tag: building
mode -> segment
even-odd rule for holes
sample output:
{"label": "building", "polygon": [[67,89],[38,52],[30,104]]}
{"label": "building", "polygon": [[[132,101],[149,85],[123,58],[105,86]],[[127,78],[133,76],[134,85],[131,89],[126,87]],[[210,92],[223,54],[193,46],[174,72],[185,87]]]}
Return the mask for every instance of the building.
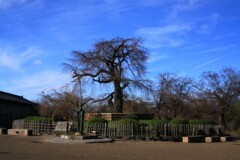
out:
{"label": "building", "polygon": [[35,115],[36,113],[35,109],[34,109],[37,105],[37,104],[26,99],[22,96],[20,96],[4,92],[0,91],[0,128],[11,128],[12,126],[12,122],[17,119],[21,119],[26,117]]}

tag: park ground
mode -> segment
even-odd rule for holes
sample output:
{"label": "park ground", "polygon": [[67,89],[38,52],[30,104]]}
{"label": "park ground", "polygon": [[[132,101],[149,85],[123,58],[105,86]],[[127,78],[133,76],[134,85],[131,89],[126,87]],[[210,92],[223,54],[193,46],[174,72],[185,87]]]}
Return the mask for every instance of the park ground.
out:
{"label": "park ground", "polygon": [[0,160],[70,160],[74,159],[89,160],[95,160],[93,159],[102,160],[240,160],[240,141],[227,142],[209,143],[189,143],[173,142],[151,141],[116,141],[113,143],[101,143],[84,144],[80,143],[66,144],[52,143],[45,140],[53,136],[34,136],[28,137],[22,136],[18,136],[0,135]]}

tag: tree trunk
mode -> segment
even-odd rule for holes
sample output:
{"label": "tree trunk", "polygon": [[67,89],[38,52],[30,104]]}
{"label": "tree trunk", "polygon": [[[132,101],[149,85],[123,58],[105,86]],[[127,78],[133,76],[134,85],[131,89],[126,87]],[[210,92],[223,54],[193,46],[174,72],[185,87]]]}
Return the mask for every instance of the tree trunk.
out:
{"label": "tree trunk", "polygon": [[219,123],[222,127],[223,125],[225,129],[226,128],[225,115],[224,113],[219,113]]}
{"label": "tree trunk", "polygon": [[116,81],[114,83],[115,92],[114,93],[114,111],[118,113],[123,113],[123,91],[121,87],[120,82]]}
{"label": "tree trunk", "polygon": [[225,106],[221,104],[220,107],[221,105],[221,107],[218,114],[219,116],[219,124],[225,128],[226,128],[225,114],[226,112],[226,106]]}
{"label": "tree trunk", "polygon": [[176,118],[177,116],[177,110],[178,109],[174,108],[173,113],[173,118]]}

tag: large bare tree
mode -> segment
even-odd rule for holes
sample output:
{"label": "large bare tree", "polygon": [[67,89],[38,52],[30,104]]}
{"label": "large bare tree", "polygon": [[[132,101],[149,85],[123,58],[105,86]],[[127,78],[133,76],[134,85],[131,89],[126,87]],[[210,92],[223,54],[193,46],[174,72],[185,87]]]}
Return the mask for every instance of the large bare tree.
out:
{"label": "large bare tree", "polygon": [[148,57],[148,53],[146,49],[142,45],[141,40],[133,38],[125,39],[119,37],[109,40],[102,40],[98,41],[94,44],[92,49],[86,52],[78,51],[72,51],[72,58],[68,59],[68,63],[64,63],[64,68],[71,72],[74,79],[80,80],[86,77],[88,77],[92,82],[112,86],[113,91],[104,95],[100,100],[108,100],[109,103],[113,102],[114,111],[119,113],[123,112],[123,96],[125,88],[138,87],[143,87],[143,75],[145,74],[146,70],[145,64]]}

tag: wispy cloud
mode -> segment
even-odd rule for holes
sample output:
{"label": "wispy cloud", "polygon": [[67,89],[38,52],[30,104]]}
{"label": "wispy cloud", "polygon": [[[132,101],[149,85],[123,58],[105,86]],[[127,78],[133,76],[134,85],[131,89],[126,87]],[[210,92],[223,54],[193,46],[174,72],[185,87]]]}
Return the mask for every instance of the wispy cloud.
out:
{"label": "wispy cloud", "polygon": [[229,49],[231,49],[235,47],[237,45],[232,44],[230,45],[228,45],[216,47],[202,50],[199,51],[194,53],[195,54],[199,54],[212,53],[216,53],[217,52],[226,50],[227,51]]}
{"label": "wispy cloud", "polygon": [[136,32],[137,35],[144,38],[146,40],[146,44],[145,45],[150,48],[159,48],[163,46],[169,46],[174,47],[182,45],[183,41],[183,37],[182,36],[189,31],[193,30],[191,24],[172,24],[174,25],[169,25],[157,27],[150,27],[138,29]]}
{"label": "wispy cloud", "polygon": [[164,59],[168,58],[168,54],[160,54],[156,52],[151,54],[149,60],[148,58],[148,63],[152,63],[156,62],[160,60],[164,60]]}
{"label": "wispy cloud", "polygon": [[192,16],[191,12],[197,9],[203,5],[204,4],[202,1],[198,0],[177,0],[175,1],[164,1],[163,3],[165,7],[164,10],[166,14],[165,18],[162,20],[161,25],[160,25],[156,27],[147,27],[138,29],[136,32],[137,35],[142,37],[146,40],[147,44],[146,42],[147,47],[154,48],[159,48],[164,46],[173,47],[180,46],[184,44],[185,43],[185,39],[189,32],[193,31],[197,25],[199,20],[196,18]]}
{"label": "wispy cloud", "polygon": [[16,49],[10,48],[4,48],[0,49],[0,66],[5,67],[6,67],[12,70],[17,71],[21,70],[22,65],[26,63],[34,58],[38,55],[40,51],[37,48],[33,47],[28,47],[28,49],[24,51],[19,53]]}
{"label": "wispy cloud", "polygon": [[38,4],[43,1],[41,0],[0,0],[0,9],[8,9],[10,7],[14,7],[16,5],[20,5],[24,7],[28,7],[33,5]]}
{"label": "wispy cloud", "polygon": [[42,91],[50,89],[56,89],[60,88],[64,85],[71,82],[71,76],[68,74],[57,71],[51,70],[48,70],[30,75],[23,76],[13,80],[10,82],[9,83],[8,88],[1,88],[9,92],[20,94],[25,93],[24,97],[25,96],[29,98],[36,97],[37,95],[35,94],[40,94]]}
{"label": "wispy cloud", "polygon": [[[57,71],[52,71],[48,70],[50,71],[45,71],[28,76],[23,77],[16,81],[14,81],[12,82],[18,86],[15,87],[20,88],[30,89],[33,88],[38,88],[39,90],[49,88],[53,88],[62,86],[62,84],[71,82],[70,81],[70,76],[67,74],[62,73]],[[16,84],[21,84],[21,86]],[[44,78],[44,82],[43,80],[42,78]]]}
{"label": "wispy cloud", "polygon": [[218,13],[214,13],[207,18],[207,22],[200,25],[197,31],[198,33],[203,34],[209,34],[216,28],[220,18],[220,15]]}
{"label": "wispy cloud", "polygon": [[166,18],[173,20],[171,19],[175,19],[175,20],[179,18],[179,14],[186,11],[191,11],[197,8],[202,5],[202,1],[198,0],[177,0],[174,5],[172,5],[168,14],[168,17]]}
{"label": "wispy cloud", "polygon": [[43,63],[42,62],[41,60],[40,60],[36,60],[32,63],[36,65]]}
{"label": "wispy cloud", "polygon": [[28,0],[0,0],[0,9],[4,9],[9,7],[15,4],[22,4],[26,2]]}
{"label": "wispy cloud", "polygon": [[[65,39],[69,39],[69,37],[74,37],[69,34],[74,31],[75,35],[77,34],[82,35],[88,32],[93,28],[97,26],[101,29],[101,25],[105,25],[107,23],[111,23],[108,21],[116,21],[116,19],[121,20],[125,15],[121,13],[130,12],[136,9],[145,7],[149,8],[158,6],[163,4],[164,0],[147,0],[143,1],[135,0],[129,0],[125,2],[121,0],[105,0],[87,1],[74,1],[73,3],[55,4],[58,6],[44,12],[50,16],[45,20],[43,27],[48,33],[65,41]],[[62,32],[63,29],[66,32]],[[101,21],[98,20],[101,19]]]}
{"label": "wispy cloud", "polygon": [[142,1],[136,0],[127,0],[127,4],[125,1],[123,4],[123,0],[106,0],[101,3],[95,3],[94,7],[95,6],[104,6],[105,8],[100,7],[102,8],[100,9],[107,9],[109,11],[117,11],[114,13],[118,12],[118,13],[131,10],[138,8],[145,7],[156,7],[165,4],[167,0],[146,0]]}
{"label": "wispy cloud", "polygon": [[199,65],[195,67],[194,66],[194,70],[201,68],[212,63],[221,59],[225,57],[226,56],[223,56],[219,57],[204,63]]}

